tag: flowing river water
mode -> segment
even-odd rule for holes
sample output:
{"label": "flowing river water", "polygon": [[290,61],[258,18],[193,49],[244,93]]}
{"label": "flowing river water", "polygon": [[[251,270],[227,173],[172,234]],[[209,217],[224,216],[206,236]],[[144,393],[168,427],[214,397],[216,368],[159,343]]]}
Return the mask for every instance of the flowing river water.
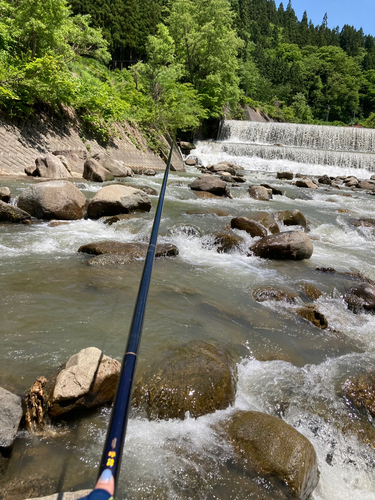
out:
{"label": "flowing river water", "polygon": [[[237,136],[220,141],[198,142],[194,155],[205,165],[227,159],[243,166],[249,184],[268,183],[285,191],[268,202],[250,199],[244,184],[231,188],[232,199],[199,199],[188,186],[200,173],[195,167],[188,167],[186,173],[170,173],[158,242],[171,242],[179,247],[179,257],[155,260],[138,366],[140,371],[171,346],[198,339],[220,342],[229,349],[238,366],[238,384],[234,407],[195,419],[150,421],[130,416],[118,493],[119,499],[219,499],[266,498],[267,487],[255,477],[253,487],[233,462],[233,450],[219,438],[218,425],[236,409],[252,409],[280,416],[312,441],[318,456],[320,479],[312,500],[375,500],[374,450],[362,439],[374,424],[350,412],[339,390],[346,379],[375,367],[375,315],[351,313],[341,297],[352,282],[343,273],[358,273],[375,280],[374,229],[350,224],[352,219],[375,218],[374,198],[363,191],[320,186],[317,190],[302,189],[276,178],[276,172],[285,170],[312,175],[353,175],[369,179],[373,167],[357,169],[348,166],[298,162],[285,159],[263,159],[244,152],[246,141]],[[147,241],[158,198],[152,195],[153,211],[109,226],[99,221],[82,220],[52,227],[47,221],[30,225],[0,225],[0,291],[1,295],[0,330],[0,386],[22,395],[40,374],[47,376],[82,348],[94,346],[121,361],[143,266],[142,261],[119,267],[88,267],[88,256],[77,253],[79,246],[97,240]],[[46,493],[92,487],[110,413],[106,407],[61,421],[47,433],[36,437],[20,430],[8,468],[0,482],[22,496],[22,484],[42,484]],[[246,249],[255,241],[246,233],[244,247],[231,253],[218,253],[211,234],[226,227],[234,216],[246,216],[251,210],[273,211],[299,209],[307,218],[315,250],[309,261],[270,261],[247,255]],[[295,306],[277,302],[256,303],[251,293],[260,286],[270,286],[298,292],[306,281],[323,292],[316,305],[328,320],[329,330],[320,330],[294,313]],[[135,186],[147,185],[159,189],[163,174],[153,177],[137,176],[125,181]],[[1,185],[10,187],[14,199],[31,181],[2,179]],[[89,199],[102,184],[76,182]],[[335,267],[335,274],[316,271],[317,267]],[[190,235],[180,229],[190,225],[200,230]],[[233,153],[235,142],[243,145]]]}

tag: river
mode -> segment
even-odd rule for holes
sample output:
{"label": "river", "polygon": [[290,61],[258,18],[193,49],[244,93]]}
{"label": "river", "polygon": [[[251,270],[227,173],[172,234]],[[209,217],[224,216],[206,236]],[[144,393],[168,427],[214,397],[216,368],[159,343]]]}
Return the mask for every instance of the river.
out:
{"label": "river", "polygon": [[[179,247],[179,256],[155,261],[138,366],[140,372],[167,348],[196,338],[225,344],[238,364],[238,385],[234,407],[195,419],[151,421],[130,417],[118,493],[119,499],[218,499],[269,498],[256,493],[260,480],[254,479],[254,489],[233,463],[233,451],[219,438],[218,424],[236,409],[253,409],[280,416],[312,441],[318,456],[320,479],[312,500],[375,500],[374,450],[359,439],[373,423],[352,415],[339,391],[348,376],[360,374],[375,367],[375,315],[351,313],[341,298],[351,281],[339,273],[358,273],[375,280],[374,229],[351,225],[352,218],[375,218],[374,198],[363,191],[320,186],[317,190],[302,189],[275,177],[278,170],[313,175],[356,175],[367,180],[373,172],[370,164],[363,168],[257,157],[243,151],[245,139],[228,137],[220,141],[200,141],[193,153],[204,165],[227,159],[244,167],[247,183],[267,183],[285,191],[268,202],[250,199],[244,186],[230,188],[233,199],[198,199],[188,186],[200,173],[195,167],[187,167],[187,173],[170,173],[158,242],[171,242]],[[121,360],[144,262],[118,267],[88,267],[87,256],[77,252],[80,245],[100,240],[147,241],[158,197],[152,196],[152,212],[108,226],[99,221],[81,220],[53,227],[48,221],[27,225],[0,225],[0,291],[1,295],[0,330],[0,386],[22,395],[39,375],[49,375],[82,347],[97,346],[106,354]],[[20,430],[8,468],[0,483],[13,482],[15,491],[21,491],[19,483],[42,482],[49,493],[93,486],[109,416],[108,407],[64,420],[41,437]],[[307,218],[315,250],[309,261],[269,261],[245,254],[253,239],[246,233],[243,248],[232,253],[217,253],[212,234],[230,224],[231,218],[256,210],[273,211],[299,209]],[[271,286],[298,292],[306,281],[323,292],[316,305],[326,317],[330,328],[322,331],[298,316],[293,305],[277,302],[255,302],[251,293],[260,286]],[[163,174],[153,177],[139,176],[125,180],[135,186],[146,185],[159,189]],[[32,180],[1,179],[1,185],[10,187],[14,200]],[[102,185],[85,181],[76,183],[89,199]],[[180,228],[193,225],[201,233],[187,234]],[[318,267],[334,267],[337,274],[318,272]],[[233,153],[236,142],[243,145]]]}

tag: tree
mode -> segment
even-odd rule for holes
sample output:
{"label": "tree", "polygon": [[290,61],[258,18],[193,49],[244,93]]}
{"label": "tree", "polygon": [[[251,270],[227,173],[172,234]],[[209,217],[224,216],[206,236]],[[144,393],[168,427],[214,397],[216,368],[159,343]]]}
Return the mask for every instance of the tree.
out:
{"label": "tree", "polygon": [[183,65],[185,73],[185,81],[191,83],[201,96],[203,105],[209,110],[210,116],[218,116],[222,111],[224,105],[229,104],[235,106],[238,100],[239,93],[238,86],[239,82],[237,53],[242,44],[232,27],[233,15],[228,0],[175,0],[172,5],[170,15],[167,20],[171,35],[175,42],[177,61]]}

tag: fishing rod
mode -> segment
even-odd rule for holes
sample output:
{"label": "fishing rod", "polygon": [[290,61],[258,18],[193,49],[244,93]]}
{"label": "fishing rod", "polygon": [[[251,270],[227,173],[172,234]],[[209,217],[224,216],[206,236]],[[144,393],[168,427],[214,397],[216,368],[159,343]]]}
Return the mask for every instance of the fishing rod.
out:
{"label": "fishing rod", "polygon": [[[147,297],[149,289],[162,210],[167,181],[171,160],[173,147],[172,143],[163,179],[149,244],[130,329],[127,345],[123,359],[112,410],[110,421],[99,467],[97,488],[102,488],[101,484],[108,483],[115,493],[119,475],[123,449],[131,401],[137,358],[141,337]],[[89,495],[80,500],[108,500],[112,495],[103,489],[94,489]]]}

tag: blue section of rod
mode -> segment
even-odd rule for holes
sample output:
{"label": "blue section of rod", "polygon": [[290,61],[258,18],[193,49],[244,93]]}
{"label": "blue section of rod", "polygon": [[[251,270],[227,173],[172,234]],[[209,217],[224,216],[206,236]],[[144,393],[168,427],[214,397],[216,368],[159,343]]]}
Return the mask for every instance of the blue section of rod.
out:
{"label": "blue section of rod", "polygon": [[134,311],[126,348],[113,405],[110,422],[108,429],[102,457],[99,467],[98,478],[104,469],[110,469],[114,477],[116,486],[118,480],[127,425],[129,411],[131,404],[132,391],[136,366],[138,352],[140,344],[142,330],[145,311],[155,254],[156,245],[168,176],[171,160],[173,148],[172,144],[169,155],[160,193],[144,267]]}

